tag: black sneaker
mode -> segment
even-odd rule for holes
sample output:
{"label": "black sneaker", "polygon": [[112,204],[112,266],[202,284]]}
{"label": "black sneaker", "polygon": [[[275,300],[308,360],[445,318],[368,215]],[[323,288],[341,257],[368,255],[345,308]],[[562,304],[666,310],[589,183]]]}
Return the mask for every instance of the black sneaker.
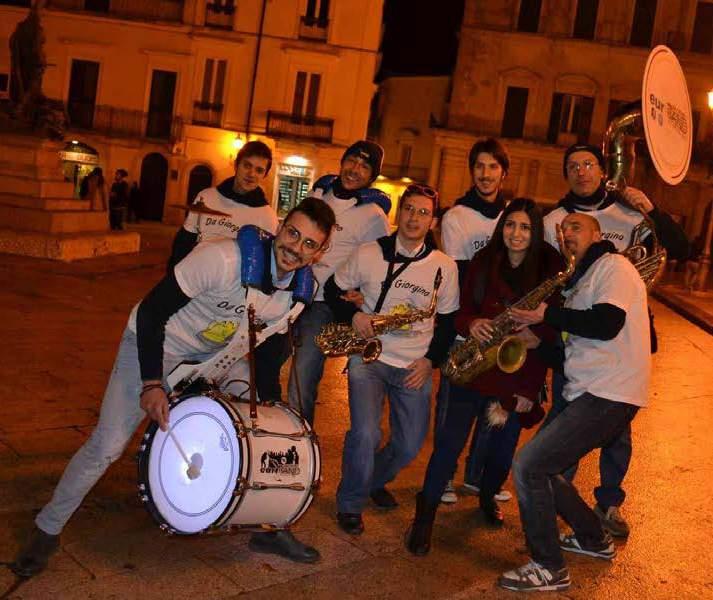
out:
{"label": "black sneaker", "polygon": [[357,513],[341,513],[337,512],[337,521],[340,528],[345,532],[351,535],[361,535],[364,530],[364,523],[361,514]]}
{"label": "black sneaker", "polygon": [[570,587],[571,581],[566,566],[556,572],[546,568],[535,561],[532,560],[525,565],[519,568],[505,573],[499,577],[497,582],[499,586],[507,590],[528,592],[531,591],[557,591],[566,589]]}
{"label": "black sneaker", "polygon": [[622,515],[620,507],[614,506],[609,507],[605,510],[597,504],[594,508],[594,512],[598,517],[603,528],[615,537],[627,538],[630,533],[630,527]]}
{"label": "black sneaker", "polygon": [[596,547],[586,548],[581,545],[574,534],[560,534],[560,548],[565,551],[581,554],[605,560],[612,560],[616,555],[616,549],[610,535],[605,532],[605,536],[601,544]]}
{"label": "black sneaker", "polygon": [[389,491],[384,488],[380,488],[371,492],[370,497],[373,503],[379,508],[385,510],[390,510],[398,507],[398,503],[393,495]]}
{"label": "black sneaker", "polygon": [[9,565],[10,569],[18,576],[27,578],[38,574],[45,569],[51,556],[59,549],[59,535],[52,535],[47,533],[35,526],[25,546],[17,556],[14,562]]}
{"label": "black sneaker", "polygon": [[255,552],[279,555],[292,561],[302,563],[317,563],[320,559],[320,553],[314,548],[301,542],[288,530],[281,530],[272,532],[259,532],[253,533],[249,542],[248,547]]}

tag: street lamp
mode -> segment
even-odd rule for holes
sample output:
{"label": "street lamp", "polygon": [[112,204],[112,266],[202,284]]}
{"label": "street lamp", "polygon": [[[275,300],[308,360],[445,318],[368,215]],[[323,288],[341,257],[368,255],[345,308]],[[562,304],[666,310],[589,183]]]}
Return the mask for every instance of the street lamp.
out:
{"label": "street lamp", "polygon": [[[711,263],[710,248],[713,235],[713,206],[709,216],[704,244],[700,258],[695,288],[699,291],[705,290]],[[708,92],[708,106],[713,112],[713,90]]]}

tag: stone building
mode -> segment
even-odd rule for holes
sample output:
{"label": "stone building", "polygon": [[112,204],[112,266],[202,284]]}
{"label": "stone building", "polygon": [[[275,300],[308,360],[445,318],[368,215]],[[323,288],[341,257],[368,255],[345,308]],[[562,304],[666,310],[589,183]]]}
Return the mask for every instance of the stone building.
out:
{"label": "stone building", "polygon": [[[186,203],[199,190],[232,175],[234,155],[247,139],[260,138],[273,148],[275,159],[265,189],[279,213],[284,214],[321,174],[336,171],[343,149],[366,132],[380,37],[383,0],[362,0],[357,3],[319,0],[45,0],[42,15],[48,63],[44,78],[44,94],[65,101],[71,124],[64,155],[66,177],[75,179],[97,163],[110,175],[119,167],[129,171],[129,180],[138,180],[145,193],[144,217],[179,223],[185,213],[168,205]],[[7,40],[17,24],[26,15],[30,0],[0,0],[0,100],[7,91],[10,61]]]}
{"label": "stone building", "polygon": [[506,184],[512,194],[530,196],[546,203],[554,203],[566,190],[561,171],[563,148],[576,141],[600,144],[611,116],[621,104],[639,99],[645,61],[652,47],[664,43],[676,51],[686,76],[694,115],[694,160],[686,180],[676,188],[664,185],[646,159],[639,159],[635,184],[647,190],[658,204],[681,219],[691,239],[701,231],[704,209],[713,196],[713,179],[708,178],[713,150],[713,116],[707,104],[707,92],[713,89],[713,2],[688,0],[466,0],[457,63],[454,70],[445,126],[434,130],[434,146],[429,181],[439,187],[446,201],[451,201],[470,185],[466,152],[477,137],[491,135],[504,138],[512,157],[512,168]]}

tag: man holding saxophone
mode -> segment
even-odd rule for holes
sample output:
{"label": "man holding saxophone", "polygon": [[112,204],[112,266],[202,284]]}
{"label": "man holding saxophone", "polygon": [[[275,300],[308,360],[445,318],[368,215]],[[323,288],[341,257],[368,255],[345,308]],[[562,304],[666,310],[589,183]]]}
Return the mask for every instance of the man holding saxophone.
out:
{"label": "man holding saxophone", "polygon": [[[428,431],[433,366],[442,362],[454,337],[453,319],[458,308],[458,276],[456,262],[435,248],[431,233],[438,208],[438,193],[429,186],[409,185],[401,197],[397,217],[398,230],[393,234],[360,246],[325,284],[325,299],[340,321],[351,322],[355,335],[366,339],[376,337],[372,324],[377,314],[380,318],[378,339],[383,347],[378,359],[371,361],[359,355],[350,356],[348,367],[350,429],[346,435],[343,449],[342,478],[337,491],[337,518],[339,526],[348,533],[358,535],[364,531],[362,513],[368,497],[380,508],[387,509],[397,507],[397,502],[385,487],[419,452]],[[391,436],[389,442],[377,453],[381,437],[380,423],[385,394],[389,397]],[[342,299],[346,291],[359,288],[365,300],[360,310]]]}
{"label": "man holding saxophone", "polygon": [[[633,231],[647,217],[653,225],[656,236],[663,247],[667,250],[669,258],[684,260],[688,257],[688,242],[682,229],[664,212],[655,207],[642,191],[628,186],[621,192],[617,190],[608,190],[605,184],[605,159],[600,147],[591,145],[573,145],[566,150],[563,162],[563,174],[570,188],[566,196],[560,200],[558,207],[545,217],[545,239],[557,249],[556,227],[567,215],[577,213],[588,214],[597,220],[601,229],[601,239],[610,241],[620,253],[630,245]],[[600,484],[594,491],[596,502],[595,511],[608,531],[614,536],[627,537],[630,528],[619,510],[626,497],[622,484],[628,469],[632,454],[631,429],[626,427],[620,437],[603,449],[600,458]],[[545,424],[549,423],[566,405],[561,392],[564,383],[561,376],[556,375],[553,379],[553,405]],[[651,254],[653,237],[649,235],[644,241]],[[656,351],[655,331],[651,327],[652,352]],[[570,479],[574,477],[576,466],[565,475]]]}

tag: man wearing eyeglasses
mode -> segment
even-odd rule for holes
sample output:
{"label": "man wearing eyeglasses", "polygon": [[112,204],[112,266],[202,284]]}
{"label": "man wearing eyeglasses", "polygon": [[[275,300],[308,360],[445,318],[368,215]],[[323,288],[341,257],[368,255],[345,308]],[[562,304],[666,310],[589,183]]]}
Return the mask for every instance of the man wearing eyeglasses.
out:
{"label": "man wearing eyeglasses", "polygon": [[[653,223],[658,240],[667,249],[669,258],[683,260],[688,257],[688,242],[682,229],[667,214],[656,207],[641,190],[628,186],[622,192],[606,190],[605,162],[601,147],[591,145],[574,144],[565,151],[563,162],[563,175],[571,190],[544,219],[545,238],[550,244],[559,249],[556,239],[556,227],[568,215],[574,213],[584,213],[596,219],[601,229],[601,239],[611,241],[619,253],[629,246],[634,228],[647,216]],[[611,444],[603,449],[600,455],[600,486],[595,488],[594,493],[597,503],[594,510],[604,526],[613,536],[628,537],[630,529],[620,510],[625,498],[622,484],[630,463],[632,452],[631,428],[627,427]],[[563,377],[555,373],[553,380],[553,405],[543,426],[547,426],[567,405],[562,395]],[[652,320],[651,335],[651,351],[656,352],[656,339]],[[564,475],[571,480],[576,472],[576,465]],[[649,235],[644,241],[651,251],[652,239]]]}
{"label": "man wearing eyeglasses", "polygon": [[324,298],[324,284],[335,271],[361,244],[373,241],[389,233],[388,214],[392,205],[389,197],[380,190],[369,187],[380,173],[383,157],[383,149],[377,144],[367,141],[358,141],[348,148],[343,155],[339,176],[327,175],[316,181],[312,195],[323,199],[334,211],[337,222],[327,250],[313,268],[319,287],[315,300],[309,308],[305,310],[298,321],[297,350],[292,365],[289,380],[289,401],[291,406],[301,412],[310,425],[314,423],[318,386],[323,374],[325,358],[315,343],[315,337],[324,325],[333,322],[334,314]]}
{"label": "man wearing eyeglasses", "polygon": [[[389,509],[397,506],[396,498],[384,487],[419,453],[428,430],[433,366],[442,362],[455,335],[453,321],[459,302],[457,267],[453,259],[436,249],[431,233],[438,208],[438,193],[428,186],[410,185],[403,194],[397,215],[398,230],[393,234],[360,246],[326,283],[324,296],[340,322],[349,322],[360,337],[374,338],[373,315],[397,315],[428,308],[433,298],[436,274],[440,271],[442,282],[437,292],[436,316],[408,324],[378,336],[383,348],[377,360],[366,363],[361,355],[352,355],[348,362],[350,426],[344,441],[341,481],[337,493],[337,520],[341,529],[352,535],[360,535],[364,529],[362,513],[369,497],[378,508]],[[390,437],[388,443],[377,452],[381,439],[380,422],[385,395],[389,397]],[[360,309],[342,299],[346,291],[359,288],[365,299]]]}
{"label": "man wearing eyeglasses", "polygon": [[[335,221],[334,213],[321,199],[307,198],[289,213],[275,237],[253,226],[245,226],[236,240],[228,239],[200,245],[178,264],[132,310],[103,399],[98,424],[87,441],[71,459],[50,501],[38,514],[31,539],[11,567],[17,574],[26,577],[40,573],[59,546],[59,534],[87,494],[112,463],[120,457],[145,415],[156,421],[164,432],[170,427],[166,375],[182,362],[204,362],[226,347],[239,328],[243,328],[248,304],[252,304],[260,321],[268,325],[279,324],[296,302],[309,304],[314,293],[315,283],[309,266],[326,246]],[[277,554],[298,562],[311,563],[320,559],[318,551],[300,542],[287,530],[253,534],[249,546],[253,551]],[[256,388],[261,399],[279,400],[279,369],[256,371]],[[259,345],[256,351],[255,363],[271,363],[278,359]],[[230,382],[246,369],[244,359],[235,363],[223,380]]]}
{"label": "man wearing eyeglasses", "polygon": [[[503,183],[508,174],[510,162],[507,150],[498,139],[486,138],[477,141],[471,148],[468,158],[468,164],[473,186],[443,215],[441,227],[441,239],[444,252],[457,262],[459,273],[459,280],[462,285],[469,264],[474,255],[487,245],[505,205],[502,190]],[[470,494],[479,494],[480,480],[484,466],[485,448],[492,432],[483,426],[484,419],[477,420],[465,467],[463,491]],[[446,416],[448,392],[448,381],[442,378],[437,396],[435,435],[438,435]],[[440,501],[449,504],[457,502],[458,497],[451,479]],[[501,502],[511,499],[511,493],[501,489],[494,497]],[[491,521],[502,519],[501,513],[487,516]],[[500,510],[496,505],[492,505],[496,514]]]}

